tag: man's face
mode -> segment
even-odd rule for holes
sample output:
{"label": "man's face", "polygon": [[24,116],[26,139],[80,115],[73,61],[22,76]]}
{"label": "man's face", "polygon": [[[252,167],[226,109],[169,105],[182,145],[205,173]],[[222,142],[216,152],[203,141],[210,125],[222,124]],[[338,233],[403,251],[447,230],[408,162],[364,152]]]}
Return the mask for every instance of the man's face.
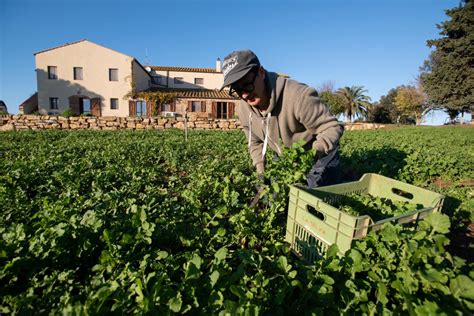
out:
{"label": "man's face", "polygon": [[231,92],[233,91],[242,99],[252,106],[258,106],[262,104],[265,92],[265,83],[264,79],[265,75],[264,69],[260,67],[252,70],[241,79],[230,86]]}

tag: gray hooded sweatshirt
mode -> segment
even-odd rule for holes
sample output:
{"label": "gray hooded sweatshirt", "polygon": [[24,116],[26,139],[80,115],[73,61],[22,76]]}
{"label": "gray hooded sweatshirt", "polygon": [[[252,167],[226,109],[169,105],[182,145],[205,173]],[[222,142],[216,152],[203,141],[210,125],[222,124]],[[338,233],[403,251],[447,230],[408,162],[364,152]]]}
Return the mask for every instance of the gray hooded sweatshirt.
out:
{"label": "gray hooded sweatshirt", "polygon": [[304,140],[307,147],[314,149],[318,156],[324,156],[336,147],[343,132],[343,125],[334,116],[330,114],[327,107],[321,102],[315,89],[296,81],[279,76],[275,73],[266,71],[266,85],[270,95],[269,107],[263,112],[242,100],[238,104],[236,111],[248,140],[249,151],[254,165],[258,174],[264,173],[265,163],[265,153],[268,146],[279,155],[281,154],[281,145],[288,147],[300,140]]}

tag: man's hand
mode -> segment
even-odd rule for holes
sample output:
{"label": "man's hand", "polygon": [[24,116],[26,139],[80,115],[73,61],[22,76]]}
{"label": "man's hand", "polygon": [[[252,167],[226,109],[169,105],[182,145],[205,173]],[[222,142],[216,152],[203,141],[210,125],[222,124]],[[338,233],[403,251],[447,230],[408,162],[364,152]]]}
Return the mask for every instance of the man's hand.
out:
{"label": "man's hand", "polygon": [[256,194],[249,205],[252,208],[256,206],[263,195],[264,191],[266,187],[270,186],[271,182],[269,179],[265,178],[263,174],[259,174],[258,177],[261,183],[257,186],[257,192]]}

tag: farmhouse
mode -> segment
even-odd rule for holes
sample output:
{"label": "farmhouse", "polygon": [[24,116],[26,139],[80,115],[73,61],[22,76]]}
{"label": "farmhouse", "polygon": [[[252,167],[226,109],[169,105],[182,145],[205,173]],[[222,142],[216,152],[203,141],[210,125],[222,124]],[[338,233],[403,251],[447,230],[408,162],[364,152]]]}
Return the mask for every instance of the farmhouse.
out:
{"label": "farmhouse", "polygon": [[135,58],[84,39],[35,53],[38,92],[20,105],[20,113],[27,114],[37,112],[41,114],[58,115],[68,110],[76,115],[131,117],[176,116],[186,114],[197,117],[225,119],[234,117],[235,100],[224,91],[219,91],[223,81],[221,61],[217,59],[215,68],[170,67],[160,66],[144,66]]}

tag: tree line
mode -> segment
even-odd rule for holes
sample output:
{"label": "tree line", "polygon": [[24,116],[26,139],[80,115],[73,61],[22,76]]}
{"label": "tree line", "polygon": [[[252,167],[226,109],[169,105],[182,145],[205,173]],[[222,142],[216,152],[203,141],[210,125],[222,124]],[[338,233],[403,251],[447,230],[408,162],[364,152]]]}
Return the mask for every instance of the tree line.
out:
{"label": "tree line", "polygon": [[355,119],[371,122],[384,123],[421,124],[423,118],[430,110],[443,109],[453,121],[460,113],[464,118],[464,113],[468,112],[472,113],[474,109],[474,9],[472,0],[464,0],[456,7],[445,11],[449,19],[436,26],[440,31],[441,38],[427,41],[427,46],[433,49],[427,60],[425,60],[416,79],[416,83],[412,85],[403,85],[393,88],[377,102],[373,102],[367,94],[367,90],[362,86],[343,87],[336,89],[331,81],[323,83],[318,90],[320,97],[328,106],[331,112],[336,115],[342,114],[351,122]]}

